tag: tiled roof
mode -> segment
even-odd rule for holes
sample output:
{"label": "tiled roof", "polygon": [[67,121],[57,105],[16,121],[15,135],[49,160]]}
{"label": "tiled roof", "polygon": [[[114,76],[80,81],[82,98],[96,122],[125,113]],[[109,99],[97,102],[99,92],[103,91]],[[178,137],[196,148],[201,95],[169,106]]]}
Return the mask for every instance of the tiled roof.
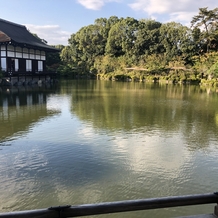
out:
{"label": "tiled roof", "polygon": [[1,19],[0,20],[0,36],[2,36],[2,39],[1,37],[0,42],[2,42],[2,40],[6,39],[5,42],[9,42],[8,41],[9,38],[12,44],[13,43],[24,46],[28,47],[32,47],[44,50],[51,51],[58,51],[58,49],[54,48],[53,47],[46,44],[39,39],[34,36],[27,30],[25,26],[8,21]]}

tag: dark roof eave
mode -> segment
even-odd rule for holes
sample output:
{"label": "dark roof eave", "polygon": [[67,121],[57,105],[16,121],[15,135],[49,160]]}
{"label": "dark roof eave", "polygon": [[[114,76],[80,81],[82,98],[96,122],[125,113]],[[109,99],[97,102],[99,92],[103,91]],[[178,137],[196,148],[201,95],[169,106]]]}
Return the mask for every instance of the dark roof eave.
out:
{"label": "dark roof eave", "polygon": [[17,42],[13,40],[5,42],[0,42],[0,44],[10,44],[14,46],[17,46],[25,48],[25,47],[27,48],[46,51],[47,52],[60,52],[60,50],[56,48],[54,48],[51,46],[47,45],[43,46],[39,46],[30,44]]}
{"label": "dark roof eave", "polygon": [[40,50],[50,52],[59,52],[60,50],[56,48],[54,48],[51,46],[45,44],[45,46],[43,46],[39,45],[39,46],[26,43],[17,42],[13,40],[11,40],[11,44],[15,46],[17,46],[29,48]]}

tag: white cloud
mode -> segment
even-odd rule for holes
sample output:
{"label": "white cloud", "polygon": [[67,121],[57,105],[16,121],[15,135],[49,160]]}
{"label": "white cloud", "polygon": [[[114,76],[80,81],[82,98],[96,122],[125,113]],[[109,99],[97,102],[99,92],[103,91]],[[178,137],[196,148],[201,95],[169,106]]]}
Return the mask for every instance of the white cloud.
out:
{"label": "white cloud", "polygon": [[175,1],[169,0],[135,0],[135,2],[129,5],[131,8],[137,11],[142,11],[146,12],[149,16],[160,15],[165,15],[169,16],[171,20],[172,20],[180,22],[186,22],[191,20],[194,15],[198,14],[199,8],[206,7],[210,9],[214,9],[217,5],[216,1],[212,0],[200,0],[196,1],[190,0],[179,0]]}
{"label": "white cloud", "polygon": [[111,2],[120,2],[120,0],[77,0],[79,4],[83,5],[85,8],[93,10],[100,10],[106,3]]}
{"label": "white cloud", "polygon": [[99,10],[102,6],[103,8],[103,6],[105,2],[104,0],[78,0],[79,3],[88,9],[97,10]]}
{"label": "white cloud", "polygon": [[25,24],[26,28],[32,33],[34,33],[38,35],[41,38],[47,41],[49,45],[59,45],[57,44],[67,45],[68,43],[68,39],[69,39],[71,34],[69,32],[65,31],[62,30],[60,26],[56,25],[42,25],[44,26],[29,24]]}
{"label": "white cloud", "polygon": [[198,12],[174,12],[176,13],[171,13],[170,16],[170,21],[174,21],[183,22],[185,25],[190,26],[190,22],[192,19]]}

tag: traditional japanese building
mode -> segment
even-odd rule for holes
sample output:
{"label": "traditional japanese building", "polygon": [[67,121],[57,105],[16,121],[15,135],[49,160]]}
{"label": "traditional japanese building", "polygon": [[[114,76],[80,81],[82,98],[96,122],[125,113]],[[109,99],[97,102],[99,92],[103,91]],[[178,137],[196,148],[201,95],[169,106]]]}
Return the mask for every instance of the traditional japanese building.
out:
{"label": "traditional japanese building", "polygon": [[41,73],[45,72],[46,68],[46,52],[57,52],[58,50],[53,47],[48,45],[35,36],[29,32],[25,26],[4,20],[0,18],[0,69],[5,72],[10,74],[23,73]]}

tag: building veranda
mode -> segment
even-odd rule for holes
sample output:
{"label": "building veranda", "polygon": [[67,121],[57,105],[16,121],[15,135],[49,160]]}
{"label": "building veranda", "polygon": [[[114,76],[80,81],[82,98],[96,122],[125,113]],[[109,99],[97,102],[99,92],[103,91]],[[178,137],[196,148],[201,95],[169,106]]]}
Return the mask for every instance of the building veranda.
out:
{"label": "building veranda", "polygon": [[3,76],[11,78],[12,77],[17,77],[19,82],[21,77],[29,78],[37,76],[39,77],[43,76],[44,77],[53,75],[56,72],[46,72],[46,52],[59,52],[59,50],[53,47],[48,45],[38,38],[29,32],[25,26],[8,21],[0,19],[0,69],[3,75]]}

